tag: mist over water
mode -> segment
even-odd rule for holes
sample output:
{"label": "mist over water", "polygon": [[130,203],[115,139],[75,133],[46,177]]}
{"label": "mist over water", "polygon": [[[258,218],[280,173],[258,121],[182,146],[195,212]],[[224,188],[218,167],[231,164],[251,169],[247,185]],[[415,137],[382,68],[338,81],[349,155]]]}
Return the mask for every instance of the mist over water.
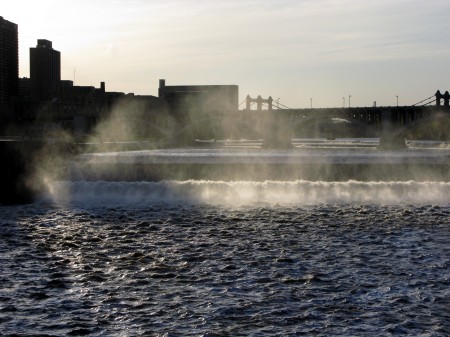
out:
{"label": "mist over water", "polygon": [[234,207],[267,205],[296,206],[322,204],[363,204],[386,205],[403,205],[407,204],[420,205],[432,204],[445,206],[450,204],[450,182],[400,182],[396,181],[388,182],[370,182],[350,181],[346,182],[302,181],[268,181],[262,182],[240,181],[227,182],[221,181],[188,180],[184,181],[136,182],[107,182],[103,181],[93,182],[51,182],[47,197],[57,202],[85,202],[93,205],[110,204],[156,204],[160,203],[171,204],[194,204],[221,205]]}
{"label": "mist over water", "polygon": [[[42,168],[46,189],[33,204],[20,207],[0,207],[0,327],[5,335],[32,335],[39,331],[42,335],[105,336],[286,336],[303,335],[326,336],[383,336],[396,335],[447,336],[450,331],[448,316],[449,275],[450,181],[244,181],[198,180],[118,181],[54,179]],[[134,166],[137,152],[124,154]],[[108,161],[108,155],[98,155]],[[206,154],[207,160],[215,160]]]}
{"label": "mist over water", "polygon": [[[112,181],[74,179],[51,169],[57,166],[50,155],[39,158],[35,178],[46,187],[35,203],[21,207],[0,207],[0,331],[6,335],[34,335],[111,336],[237,336],[242,335],[275,336],[311,335],[320,336],[373,336],[396,335],[447,336],[450,330],[448,311],[450,181],[239,181],[204,180]],[[127,164],[118,171],[119,175],[150,159],[145,153],[131,152],[85,154],[89,160]],[[195,161],[211,163],[217,160],[208,150],[196,157],[179,150],[162,150],[174,163]],[[350,153],[345,151],[333,157],[314,149],[302,153],[317,160],[348,158]],[[293,159],[276,151],[269,156],[257,153],[249,161]],[[352,161],[378,160],[383,154],[365,150],[365,156],[353,153]],[[111,133],[107,131],[92,141],[100,145]],[[225,161],[235,158],[227,149],[220,159]],[[390,161],[403,161],[393,153],[387,153]],[[129,129],[117,129],[116,135],[129,134]],[[437,161],[438,155],[424,161]]]}

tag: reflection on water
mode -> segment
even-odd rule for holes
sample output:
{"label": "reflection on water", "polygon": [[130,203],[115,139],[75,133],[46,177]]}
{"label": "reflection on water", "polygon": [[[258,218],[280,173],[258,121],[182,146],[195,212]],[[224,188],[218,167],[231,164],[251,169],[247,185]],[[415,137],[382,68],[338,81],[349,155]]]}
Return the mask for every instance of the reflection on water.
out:
{"label": "reflection on water", "polygon": [[0,304],[0,323],[4,334],[30,335],[38,331],[43,335],[135,336],[142,335],[198,336],[205,335],[342,335],[406,335],[446,336],[450,328],[448,316],[450,236],[450,207],[427,205],[347,205],[277,206],[261,205],[233,207],[164,199],[160,201],[122,202],[117,196],[98,203],[89,198],[74,200],[68,205],[57,205],[44,201],[23,207],[0,207]]}

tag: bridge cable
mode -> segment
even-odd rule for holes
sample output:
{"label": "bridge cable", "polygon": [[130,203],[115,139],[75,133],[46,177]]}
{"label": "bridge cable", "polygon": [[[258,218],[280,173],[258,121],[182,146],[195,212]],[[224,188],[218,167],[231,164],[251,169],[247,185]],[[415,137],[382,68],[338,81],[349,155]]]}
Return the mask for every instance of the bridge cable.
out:
{"label": "bridge cable", "polygon": [[291,110],[295,110],[277,101],[274,101],[273,105],[278,108],[283,108]]}
{"label": "bridge cable", "polygon": [[432,100],[428,102],[423,104],[423,106],[428,106],[432,104],[435,104],[436,103],[436,99]]}
{"label": "bridge cable", "polygon": [[[436,99],[434,98],[432,99],[431,99],[427,101],[422,101],[422,104],[419,106],[426,106],[436,102]],[[418,106],[420,105],[415,105]]]}
{"label": "bridge cable", "polygon": [[436,96],[434,95],[431,96],[427,98],[422,100],[423,101],[417,102],[418,103],[411,105],[414,106],[418,105],[420,104],[431,99],[432,98]]}
{"label": "bridge cable", "polygon": [[246,99],[238,105],[239,106],[240,106],[246,102]]}

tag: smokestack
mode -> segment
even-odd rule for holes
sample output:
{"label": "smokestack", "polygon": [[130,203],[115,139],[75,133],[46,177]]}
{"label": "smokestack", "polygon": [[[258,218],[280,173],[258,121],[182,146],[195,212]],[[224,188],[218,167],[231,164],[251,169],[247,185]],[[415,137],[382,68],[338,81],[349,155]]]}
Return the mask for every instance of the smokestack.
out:
{"label": "smokestack", "polygon": [[105,93],[105,82],[101,82],[100,84],[100,88],[103,93]]}
{"label": "smokestack", "polygon": [[164,99],[165,93],[165,79],[160,79],[159,82],[159,87],[158,94],[159,98],[160,98]]}

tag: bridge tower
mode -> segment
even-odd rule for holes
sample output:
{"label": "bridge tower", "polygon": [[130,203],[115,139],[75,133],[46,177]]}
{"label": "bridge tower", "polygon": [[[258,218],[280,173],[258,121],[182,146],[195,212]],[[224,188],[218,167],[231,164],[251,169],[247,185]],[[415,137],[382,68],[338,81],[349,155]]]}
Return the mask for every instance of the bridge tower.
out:
{"label": "bridge tower", "polygon": [[443,96],[444,102],[444,106],[445,108],[449,108],[450,94],[448,91],[446,91]]}
{"label": "bridge tower", "polygon": [[[273,100],[271,96],[264,100],[260,95],[255,99],[247,95],[246,100],[246,111],[251,111],[251,104],[256,102],[256,114],[262,122],[262,126],[261,130],[263,141],[262,147],[267,148],[288,149],[292,147],[290,133],[285,131],[287,126],[288,121],[284,115],[278,113],[279,111],[273,109]],[[267,110],[263,110],[263,104],[267,104]]]}
{"label": "bridge tower", "polygon": [[263,99],[260,94],[256,99],[250,97],[250,95],[247,95],[246,100],[246,109],[248,112],[251,108],[251,103],[256,103],[257,105],[257,111],[262,111],[263,102],[268,104],[268,110],[271,111],[272,111],[273,101],[272,97],[270,95],[268,99]]}
{"label": "bridge tower", "polygon": [[445,108],[449,108],[450,104],[449,105],[450,99],[450,94],[447,90],[444,94],[441,94],[439,90],[438,90],[435,95],[436,97],[436,106],[439,107],[441,106],[441,99],[445,100],[444,101],[444,106]]}

